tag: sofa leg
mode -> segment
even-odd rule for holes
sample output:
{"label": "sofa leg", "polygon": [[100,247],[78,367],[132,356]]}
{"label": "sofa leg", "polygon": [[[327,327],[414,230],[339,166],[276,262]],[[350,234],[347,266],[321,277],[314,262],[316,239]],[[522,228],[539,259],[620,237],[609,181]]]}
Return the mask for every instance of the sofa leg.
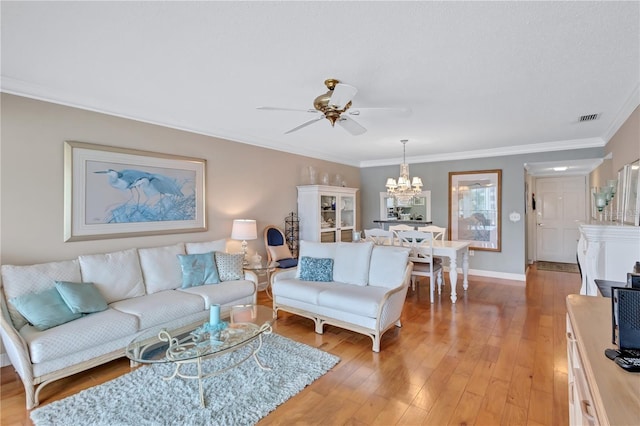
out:
{"label": "sofa leg", "polygon": [[396,321],[395,325],[397,326],[395,327],[402,327],[401,320],[397,320],[399,321]]}
{"label": "sofa leg", "polygon": [[26,402],[26,408],[29,410],[39,405],[38,396],[33,385],[25,383],[24,383]]}
{"label": "sofa leg", "polygon": [[373,341],[372,351],[377,353],[380,352],[380,336],[378,335],[373,335],[371,336]]}
{"label": "sofa leg", "polygon": [[315,320],[314,318],[315,326],[315,332],[318,334],[323,334],[323,329],[324,323],[322,319],[316,318]]}

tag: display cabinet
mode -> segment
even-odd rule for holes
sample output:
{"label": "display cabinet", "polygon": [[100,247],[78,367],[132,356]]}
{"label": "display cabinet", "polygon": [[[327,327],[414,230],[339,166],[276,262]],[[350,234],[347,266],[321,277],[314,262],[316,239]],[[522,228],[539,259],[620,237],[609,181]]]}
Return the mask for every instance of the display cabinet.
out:
{"label": "display cabinet", "polygon": [[300,221],[300,240],[323,242],[337,242],[342,241],[350,242],[356,225],[356,198],[357,188],[352,188],[317,185],[298,186],[298,214]]}

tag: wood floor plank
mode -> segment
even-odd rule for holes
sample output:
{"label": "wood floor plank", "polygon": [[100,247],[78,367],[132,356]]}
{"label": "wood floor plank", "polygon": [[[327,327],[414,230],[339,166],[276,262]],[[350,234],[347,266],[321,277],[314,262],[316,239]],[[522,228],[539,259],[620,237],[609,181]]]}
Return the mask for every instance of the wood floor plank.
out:
{"label": "wood floor plank", "polygon": [[[429,303],[428,280],[421,280],[416,291],[409,291],[402,317],[403,327],[392,329],[383,336],[380,353],[371,352],[371,338],[332,326],[326,326],[323,335],[315,334],[312,320],[281,312],[273,330],[278,334],[337,355],[341,360],[334,368],[261,420],[260,425],[395,425],[418,424],[441,425],[447,424],[468,425],[563,425],[568,423],[566,339],[565,334],[565,297],[580,290],[579,274],[535,270],[535,265],[528,274],[526,286],[522,283],[485,277],[471,277],[468,292],[459,291],[458,303],[452,306],[445,288],[434,304]],[[48,385],[42,390],[41,403],[46,404],[131,371],[126,359],[120,359]],[[0,425],[32,425],[25,409],[24,387],[11,366],[0,369],[1,396]],[[262,291],[259,295],[259,304],[271,305],[270,299]]]}

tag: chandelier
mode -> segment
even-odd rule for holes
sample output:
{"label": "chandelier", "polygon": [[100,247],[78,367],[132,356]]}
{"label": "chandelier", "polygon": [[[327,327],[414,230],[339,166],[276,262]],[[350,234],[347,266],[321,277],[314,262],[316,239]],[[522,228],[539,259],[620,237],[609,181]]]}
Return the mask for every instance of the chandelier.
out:
{"label": "chandelier", "polygon": [[400,141],[403,145],[403,161],[400,167],[400,175],[397,181],[393,178],[388,178],[386,182],[387,194],[399,202],[406,204],[415,196],[419,194],[422,190],[423,183],[420,177],[414,177],[410,180],[409,173],[409,166],[406,162],[406,143],[409,141],[405,139]]}

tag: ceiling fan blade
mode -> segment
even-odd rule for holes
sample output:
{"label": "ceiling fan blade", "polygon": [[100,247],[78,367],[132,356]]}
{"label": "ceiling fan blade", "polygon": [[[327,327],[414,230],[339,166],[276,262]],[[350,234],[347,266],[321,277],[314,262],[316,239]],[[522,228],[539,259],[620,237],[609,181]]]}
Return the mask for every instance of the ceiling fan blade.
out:
{"label": "ceiling fan blade", "polygon": [[343,117],[341,116],[337,123],[346,130],[350,133],[355,136],[360,135],[368,131],[362,126],[354,120],[346,116]]}
{"label": "ceiling fan blade", "polygon": [[369,108],[365,107],[363,108],[352,108],[347,111],[349,115],[361,115],[361,111],[363,114],[376,113],[383,113],[388,115],[401,116],[409,116],[412,112],[411,108],[405,107],[373,107]]}
{"label": "ceiling fan blade", "polygon": [[262,106],[255,108],[261,110],[283,111],[307,112],[313,113],[317,113],[320,112],[314,109],[305,109],[285,108],[279,107],[263,106]]}
{"label": "ceiling fan blade", "polygon": [[357,92],[357,89],[353,86],[345,84],[339,83],[335,86],[328,105],[337,109],[343,109],[353,98]]}
{"label": "ceiling fan blade", "polygon": [[296,131],[307,126],[316,122],[324,118],[324,115],[321,115],[317,117],[304,123],[284,133],[287,134],[288,134]]}

